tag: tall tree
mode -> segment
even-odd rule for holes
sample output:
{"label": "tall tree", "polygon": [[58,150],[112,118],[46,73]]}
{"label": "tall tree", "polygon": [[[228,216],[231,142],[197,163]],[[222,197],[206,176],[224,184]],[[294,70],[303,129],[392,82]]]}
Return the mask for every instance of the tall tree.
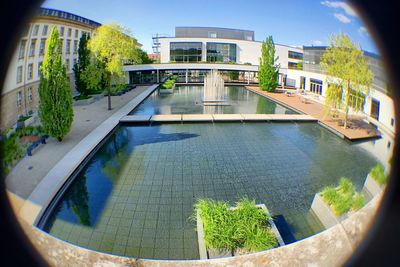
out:
{"label": "tall tree", "polygon": [[137,63],[145,64],[149,64],[153,63],[153,60],[149,58],[147,53],[143,50],[142,49],[138,49],[139,56],[140,58],[140,62]]}
{"label": "tall tree", "polygon": [[90,38],[86,33],[83,33],[81,37],[79,42],[78,53],[78,58],[77,63],[74,64],[74,68],[73,68],[75,76],[75,84],[77,91],[81,94],[86,95],[88,90],[87,85],[85,81],[82,77],[82,73],[86,70],[90,63],[90,51],[88,48],[88,42]]}
{"label": "tall tree", "polygon": [[[350,102],[350,97],[353,92],[357,96],[361,93],[368,95],[370,86],[372,85],[373,76],[363,52],[358,46],[354,44],[350,38],[342,33],[331,37],[329,46],[321,59],[321,66],[327,73],[330,77],[329,80],[342,90],[341,94],[336,92],[330,95],[338,97],[346,97],[342,106],[345,110],[344,128],[347,128]],[[333,101],[337,102],[338,99],[327,98],[327,101],[330,101],[329,106]],[[361,104],[354,107],[357,111],[362,108]]]}
{"label": "tall tree", "polygon": [[136,39],[132,37],[129,30],[113,22],[109,22],[97,28],[96,32],[89,42],[89,48],[92,52],[100,61],[104,63],[105,69],[107,73],[108,105],[108,109],[111,110],[111,83],[117,83],[121,82],[124,76],[123,71],[123,63],[125,62],[140,63],[140,56],[138,50],[138,43]]}
{"label": "tall tree", "polygon": [[280,65],[276,63],[278,59],[275,55],[275,47],[272,36],[268,36],[264,42],[263,40],[261,51],[261,55],[258,74],[259,84],[262,90],[266,90],[270,92],[274,91],[278,84],[278,76]]}
{"label": "tall tree", "polygon": [[49,40],[47,43],[46,54],[41,68],[39,90],[40,103],[39,108],[39,115],[45,132],[51,136],[55,137],[61,142],[63,138],[70,130],[73,119],[72,94],[70,85],[65,66],[62,61],[62,56],[61,56],[59,35],[57,27],[53,27]]}

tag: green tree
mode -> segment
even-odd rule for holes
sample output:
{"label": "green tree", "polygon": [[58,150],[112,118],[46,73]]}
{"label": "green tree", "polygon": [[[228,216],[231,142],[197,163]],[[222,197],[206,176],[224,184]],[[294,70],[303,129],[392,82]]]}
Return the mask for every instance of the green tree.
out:
{"label": "green tree", "polygon": [[62,61],[62,57],[60,51],[60,42],[57,27],[53,27],[47,46],[45,58],[41,68],[39,90],[40,103],[39,106],[39,115],[45,132],[51,136],[55,137],[60,141],[62,141],[63,137],[70,131],[73,119],[72,96],[69,80],[66,73],[66,68]]}
{"label": "green tree", "polygon": [[124,79],[123,68],[123,64],[127,62],[134,63],[140,63],[140,58],[138,50],[138,43],[136,39],[132,37],[129,30],[113,22],[109,22],[97,28],[95,33],[89,42],[89,48],[96,58],[104,64],[107,75],[106,79],[108,94],[108,109],[111,110],[111,83],[118,84]]}
{"label": "green tree", "polygon": [[140,58],[140,62],[137,63],[145,64],[149,64],[154,63],[152,62],[154,61],[149,58],[147,53],[141,49],[138,49],[139,56]]}
{"label": "green tree", "polygon": [[266,90],[270,92],[274,91],[278,84],[278,76],[280,65],[276,63],[279,57],[275,57],[275,47],[272,36],[268,36],[264,42],[263,40],[262,47],[261,56],[260,60],[258,77],[260,86],[262,90]]}
{"label": "green tree", "polygon": [[107,84],[106,79],[107,81],[107,73],[105,69],[104,63],[100,62],[96,57],[92,56],[90,60],[90,62],[80,75],[82,80],[85,85],[86,89],[86,92],[99,92],[103,90],[103,89]]}
{"label": "green tree", "polygon": [[85,33],[83,33],[81,37],[79,42],[78,53],[78,58],[77,63],[74,64],[74,69],[73,67],[75,78],[75,84],[77,91],[81,93],[79,94],[87,95],[87,85],[86,81],[82,78],[82,73],[86,70],[90,63],[90,51],[88,48],[88,44],[90,37]]}
{"label": "green tree", "polygon": [[[321,60],[321,66],[327,73],[330,77],[329,80],[342,90],[342,94],[334,93],[337,97],[341,96],[346,97],[342,106],[343,106],[345,113],[344,124],[344,128],[347,128],[348,117],[350,102],[350,98],[352,91],[356,94],[363,93],[367,96],[373,79],[373,75],[370,69],[367,61],[362,51],[353,43],[351,39],[344,34],[340,33],[331,37],[330,44],[323,56]],[[332,99],[329,98],[327,105],[332,104]],[[361,104],[354,107],[357,110],[361,108]],[[338,98],[333,101],[338,101]]]}

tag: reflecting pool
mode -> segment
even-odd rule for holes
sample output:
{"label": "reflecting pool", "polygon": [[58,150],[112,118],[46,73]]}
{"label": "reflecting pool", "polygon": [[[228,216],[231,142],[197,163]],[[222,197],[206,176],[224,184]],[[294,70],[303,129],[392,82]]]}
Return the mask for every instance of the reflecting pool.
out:
{"label": "reflecting pool", "polygon": [[315,123],[239,123],[193,124],[188,123],[121,127],[109,138],[87,163],[57,203],[44,228],[50,234],[77,245],[104,252],[134,257],[164,259],[199,259],[195,221],[189,219],[193,213],[193,205],[197,198],[206,197],[233,202],[244,196],[254,199],[259,203],[265,203],[273,215],[283,215],[297,240],[302,239],[323,230],[310,214],[309,210],[315,193],[320,191],[324,186],[336,184],[342,176],[350,177],[359,192],[371,167],[377,163],[376,159],[359,144],[352,144],[341,139]]}
{"label": "reflecting pool", "polygon": [[175,114],[236,114],[240,113],[247,114],[296,114],[298,113],[262,96],[260,96],[240,86],[225,86],[225,93],[227,101],[227,105],[219,106],[204,106],[202,102],[203,94],[203,86],[176,86],[176,87],[172,94],[160,94],[161,89],[157,90],[152,94],[135,109],[130,113],[133,115]]}

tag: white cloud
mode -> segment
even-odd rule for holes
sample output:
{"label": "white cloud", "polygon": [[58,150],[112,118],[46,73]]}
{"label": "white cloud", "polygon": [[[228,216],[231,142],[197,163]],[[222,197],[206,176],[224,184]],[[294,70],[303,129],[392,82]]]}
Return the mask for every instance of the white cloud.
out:
{"label": "white cloud", "polygon": [[312,45],[320,46],[324,43],[322,41],[318,40],[314,40],[313,42],[312,40]]}
{"label": "white cloud", "polygon": [[342,9],[347,15],[355,17],[358,17],[358,15],[354,9],[347,3],[339,1],[321,1],[321,4],[331,8],[340,9]]}
{"label": "white cloud", "polygon": [[346,24],[351,22],[351,19],[346,16],[346,15],[338,13],[334,13],[335,18],[339,20],[341,22]]}
{"label": "white cloud", "polygon": [[364,35],[368,37],[370,36],[369,32],[366,27],[362,26],[358,29],[359,34],[363,36]]}

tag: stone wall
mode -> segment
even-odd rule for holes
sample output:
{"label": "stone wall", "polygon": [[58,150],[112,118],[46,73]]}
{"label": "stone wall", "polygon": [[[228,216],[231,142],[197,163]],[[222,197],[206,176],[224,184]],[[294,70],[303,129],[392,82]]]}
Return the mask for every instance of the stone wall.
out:
{"label": "stone wall", "polygon": [[161,260],[146,260],[116,256],[89,250],[81,247],[76,246],[53,237],[31,225],[21,221],[21,225],[26,232],[28,237],[48,263],[53,266],[119,266],[167,267],[206,266],[267,266],[342,266],[360,243],[363,237],[368,231],[381,200],[382,193],[369,202],[366,206],[361,209],[342,222],[320,233],[310,237],[288,245],[274,249],[251,254],[227,258],[223,258],[211,260],[203,260],[181,261],[171,260],[167,261]]}

